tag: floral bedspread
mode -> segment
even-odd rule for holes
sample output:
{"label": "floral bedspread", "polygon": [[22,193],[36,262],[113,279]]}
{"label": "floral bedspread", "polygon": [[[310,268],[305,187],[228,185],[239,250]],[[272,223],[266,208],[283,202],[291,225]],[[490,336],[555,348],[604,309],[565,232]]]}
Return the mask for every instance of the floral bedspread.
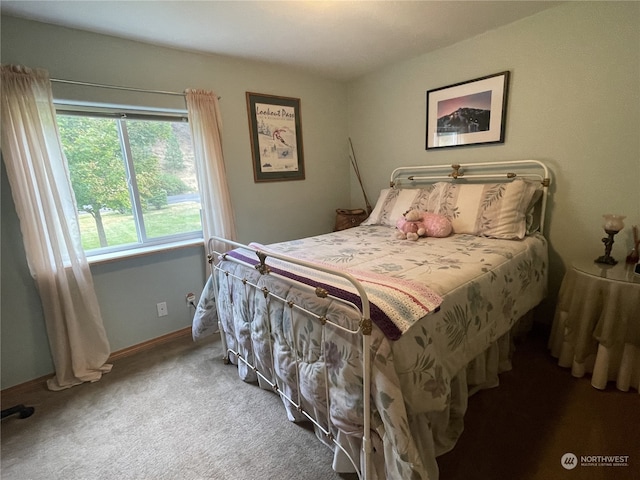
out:
{"label": "floral bedspread", "polygon": [[[269,250],[326,265],[387,275],[400,281],[422,282],[443,298],[439,311],[428,315],[409,327],[397,341],[391,341],[375,326],[372,335],[372,424],[377,478],[436,480],[435,451],[424,446],[437,444],[440,433],[429,428],[429,416],[445,411],[452,400],[452,379],[470,362],[508,331],[520,317],[540,302],[546,293],[548,260],[546,240],[540,234],[527,237],[521,241],[492,239],[467,235],[453,235],[447,238],[424,238],[414,242],[396,239],[393,228],[382,226],[362,226],[338,232],[299,240],[268,245]],[[214,296],[212,287],[206,289],[199,304],[211,306],[217,300],[223,332],[228,345],[258,366],[268,377],[276,379],[281,391],[301,404],[335,434],[346,434],[355,444],[362,431],[362,402],[361,339],[356,335],[321,325],[316,318],[290,305],[302,306],[338,324],[355,328],[359,319],[352,309],[328,298],[324,299],[286,284],[280,278],[259,274],[255,269],[223,260],[222,268],[279,295],[290,304],[273,300],[231,276],[219,275],[220,291]],[[216,320],[213,309],[202,308],[205,314],[194,319],[194,336]],[[239,362],[239,374],[245,381],[256,381],[256,373]],[[289,419],[302,420],[300,413],[285,402]],[[328,397],[325,390],[327,381],[330,387]]]}
{"label": "floral bedspread", "polygon": [[[350,275],[359,282],[366,292],[370,305],[370,318],[389,339],[396,340],[420,319],[437,309],[442,301],[441,297],[421,281],[409,281],[398,277],[378,273],[368,270],[357,270],[351,267],[322,263],[317,259],[311,259],[314,266],[324,266]],[[321,270],[287,262],[271,257],[268,262],[270,272],[315,288],[319,287],[336,297],[352,302],[362,310],[362,301],[354,284],[345,278]],[[254,251],[243,249],[237,249],[229,253],[229,256],[255,267],[260,263]],[[253,243],[250,246],[264,253],[278,253],[276,249]]]}

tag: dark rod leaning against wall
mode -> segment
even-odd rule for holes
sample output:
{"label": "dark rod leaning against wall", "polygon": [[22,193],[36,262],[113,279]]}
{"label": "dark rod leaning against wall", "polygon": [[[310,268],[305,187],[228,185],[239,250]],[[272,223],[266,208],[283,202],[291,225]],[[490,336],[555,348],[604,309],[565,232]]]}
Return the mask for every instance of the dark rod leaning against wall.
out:
{"label": "dark rod leaning against wall", "polygon": [[372,208],[363,185],[356,158],[354,149],[351,138],[349,136],[349,143],[351,152],[350,156],[351,162],[355,172],[364,196],[366,206],[368,214],[371,214]]}

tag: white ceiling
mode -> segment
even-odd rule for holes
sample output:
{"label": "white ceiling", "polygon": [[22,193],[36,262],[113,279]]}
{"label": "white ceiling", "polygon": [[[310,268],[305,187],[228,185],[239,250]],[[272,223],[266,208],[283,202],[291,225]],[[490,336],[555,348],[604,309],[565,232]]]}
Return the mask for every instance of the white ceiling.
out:
{"label": "white ceiling", "polygon": [[140,1],[30,1],[2,0],[0,6],[3,14],[181,49],[270,62],[303,69],[332,79],[349,80],[387,65],[444,47],[531,15],[561,3],[552,1],[434,1],[374,1],[370,0],[348,1],[182,1],[154,0]]}

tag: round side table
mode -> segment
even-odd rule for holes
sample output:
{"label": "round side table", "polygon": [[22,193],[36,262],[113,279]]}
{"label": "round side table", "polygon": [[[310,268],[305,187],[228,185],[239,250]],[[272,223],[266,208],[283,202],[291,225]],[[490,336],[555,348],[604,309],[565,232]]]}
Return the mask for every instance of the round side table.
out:
{"label": "round side table", "polygon": [[628,391],[630,387],[640,391],[640,275],[635,274],[632,265],[621,262],[613,266],[596,263],[592,261],[579,261],[574,264],[564,277],[560,290],[549,343],[551,354],[559,359],[558,364],[563,367],[570,367],[573,376],[582,377],[588,372],[592,373],[591,383],[595,388],[604,389],[608,381],[615,380],[618,389]]}

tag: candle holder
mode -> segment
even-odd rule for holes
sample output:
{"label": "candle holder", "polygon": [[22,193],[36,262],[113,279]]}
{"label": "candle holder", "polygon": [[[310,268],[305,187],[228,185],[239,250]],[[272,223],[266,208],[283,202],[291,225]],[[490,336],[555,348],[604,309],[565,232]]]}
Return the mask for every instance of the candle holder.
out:
{"label": "candle holder", "polygon": [[605,251],[604,255],[597,258],[594,262],[610,265],[614,265],[619,263],[610,255],[614,241],[614,237],[618,232],[624,228],[623,220],[627,216],[610,214],[602,215],[605,220],[603,227],[607,236],[601,239],[605,247]]}

